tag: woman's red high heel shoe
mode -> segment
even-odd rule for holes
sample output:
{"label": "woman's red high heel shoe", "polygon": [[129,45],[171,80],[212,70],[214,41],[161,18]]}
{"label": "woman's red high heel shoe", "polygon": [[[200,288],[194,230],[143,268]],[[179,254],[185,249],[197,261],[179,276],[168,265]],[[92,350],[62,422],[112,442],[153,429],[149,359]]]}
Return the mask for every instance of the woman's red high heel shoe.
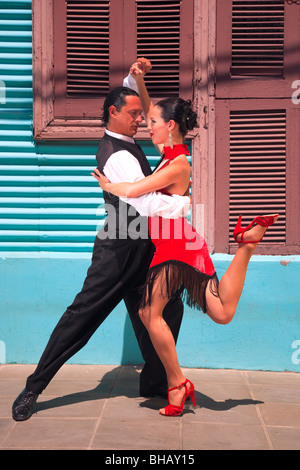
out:
{"label": "woman's red high heel shoe", "polygon": [[[194,386],[192,382],[187,379],[182,383],[179,386],[168,389],[168,402],[169,404],[164,408],[165,412],[166,413],[161,413],[162,415],[167,416],[179,416],[182,414],[185,402],[188,397],[191,397],[193,404],[194,407],[196,407],[195,397]],[[170,404],[169,396],[169,392],[170,392],[176,389],[180,390],[184,385],[185,389],[185,394],[183,398],[182,402],[180,406]],[[188,382],[190,384],[190,388],[188,391],[187,386]]]}
{"label": "woman's red high heel shoe", "polygon": [[[237,224],[233,233],[233,237],[236,242],[239,243],[258,243],[262,240],[263,236],[260,240],[256,241],[248,240],[250,241],[245,241],[243,240],[244,234],[245,232],[250,230],[255,224],[259,225],[263,227],[268,227],[272,225],[277,219],[279,215],[280,214],[276,214],[272,215],[262,216],[255,217],[255,218],[246,228],[242,228],[241,225],[242,216],[239,217]],[[237,237],[240,233],[241,235],[241,240],[239,241],[238,242]]]}

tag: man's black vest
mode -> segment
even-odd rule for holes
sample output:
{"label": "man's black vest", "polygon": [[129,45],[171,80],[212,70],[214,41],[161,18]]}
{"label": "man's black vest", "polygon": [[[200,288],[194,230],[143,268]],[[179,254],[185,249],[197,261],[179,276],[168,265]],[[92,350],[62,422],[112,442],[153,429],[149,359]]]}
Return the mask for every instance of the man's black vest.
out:
{"label": "man's black vest", "polygon": [[[143,238],[148,238],[148,222],[146,217],[140,216],[134,208],[120,200],[117,196],[108,193],[104,191],[103,194],[107,217],[105,225],[105,232],[110,234],[109,239],[116,233],[117,238],[124,238],[128,236],[135,239],[135,234]],[[110,156],[117,151],[126,150],[130,152],[138,161],[141,167],[143,173],[146,177],[152,173],[150,166],[141,148],[137,145],[105,134],[99,145],[96,156],[98,164],[98,169],[102,174],[105,165]]]}

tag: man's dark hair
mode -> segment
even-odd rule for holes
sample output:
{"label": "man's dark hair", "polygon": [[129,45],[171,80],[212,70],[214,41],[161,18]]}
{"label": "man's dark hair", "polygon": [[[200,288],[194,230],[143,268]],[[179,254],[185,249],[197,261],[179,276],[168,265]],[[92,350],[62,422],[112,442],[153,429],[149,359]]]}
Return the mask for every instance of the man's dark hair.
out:
{"label": "man's dark hair", "polygon": [[102,120],[105,125],[108,123],[109,119],[109,109],[112,105],[116,107],[117,111],[120,111],[123,106],[125,105],[126,101],[126,96],[139,96],[138,93],[131,89],[126,87],[121,86],[112,90],[107,96],[104,103],[103,109],[103,113],[101,117]]}

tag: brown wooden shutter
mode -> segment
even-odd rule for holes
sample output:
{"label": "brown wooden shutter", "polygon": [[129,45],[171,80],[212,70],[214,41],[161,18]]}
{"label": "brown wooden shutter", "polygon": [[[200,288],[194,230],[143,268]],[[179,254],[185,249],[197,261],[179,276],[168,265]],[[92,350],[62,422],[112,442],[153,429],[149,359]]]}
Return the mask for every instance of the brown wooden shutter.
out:
{"label": "brown wooden shutter", "polygon": [[[133,39],[135,32],[134,0],[89,0],[85,1],[71,0],[54,0],[54,114],[56,118],[67,119],[94,119],[99,118],[105,97],[111,89],[122,84],[124,76],[128,73],[129,65],[136,59],[135,43]],[[127,30],[125,38],[125,26]]]}
{"label": "brown wooden shutter", "polygon": [[280,217],[277,223],[268,230],[263,242],[259,244],[256,253],[292,253],[299,240],[298,230],[299,224],[299,204],[296,200],[299,189],[299,175],[293,174],[293,168],[299,168],[299,161],[300,142],[294,129],[300,119],[300,108],[291,101],[293,85],[299,74],[300,54],[300,5],[282,0],[269,0],[259,1],[217,0],[217,37],[216,96],[216,226],[223,228],[216,235],[216,251],[233,252],[238,248],[231,236],[239,215],[243,215],[243,226],[247,226],[256,215],[279,213]]}
{"label": "brown wooden shutter", "polygon": [[234,76],[248,75],[263,76],[274,75],[282,76],[284,67],[284,0],[274,1],[240,1],[234,0],[232,3],[232,42],[231,75]]}
{"label": "brown wooden shutter", "polygon": [[[139,55],[148,56],[153,62],[153,70],[147,79],[151,95],[155,100],[171,94],[193,99],[193,46],[194,0],[166,0],[162,2],[157,0],[48,0],[44,2],[32,0],[33,28],[34,136],[36,140],[85,139],[97,140],[103,136],[104,128],[100,118],[105,97],[109,90],[121,85],[131,65]],[[146,138],[146,134],[141,129],[136,138]]]}
{"label": "brown wooden shutter", "polygon": [[232,234],[239,215],[243,216],[243,226],[247,226],[255,216],[279,213],[280,217],[275,225],[269,228],[263,242],[259,244],[256,253],[286,254],[299,252],[300,234],[299,219],[300,206],[299,190],[300,178],[300,137],[296,130],[300,125],[300,107],[295,107],[290,99],[274,100],[238,100],[217,100],[216,105],[216,216],[216,250],[220,252],[236,252],[237,244],[233,241]]}
{"label": "brown wooden shutter", "polygon": [[72,0],[67,0],[66,5],[66,59],[67,76],[66,91],[68,96],[88,95],[105,96],[109,90],[109,52],[110,0],[80,2]]}
{"label": "brown wooden shutter", "polygon": [[259,98],[289,97],[293,82],[299,78],[300,49],[299,45],[299,29],[300,5],[296,3],[290,3],[284,0],[268,0],[260,1],[246,0],[242,1],[234,0],[217,0],[217,47],[216,94],[217,98]]}
{"label": "brown wooden shutter", "polygon": [[153,65],[153,69],[146,77],[147,86],[151,97],[156,97],[163,98],[169,96],[179,96],[192,98],[193,80],[193,0],[136,0],[137,47],[137,57],[145,56],[150,59]]}
{"label": "brown wooden shutter", "polygon": [[[230,142],[229,209],[230,219],[229,232],[231,236],[239,215],[243,214],[243,226],[247,226],[257,215],[280,213],[279,222],[269,228],[264,239],[264,243],[274,242],[283,244],[286,240],[286,118],[286,109],[279,110],[270,110],[230,111]],[[230,238],[231,244],[236,242]]]}

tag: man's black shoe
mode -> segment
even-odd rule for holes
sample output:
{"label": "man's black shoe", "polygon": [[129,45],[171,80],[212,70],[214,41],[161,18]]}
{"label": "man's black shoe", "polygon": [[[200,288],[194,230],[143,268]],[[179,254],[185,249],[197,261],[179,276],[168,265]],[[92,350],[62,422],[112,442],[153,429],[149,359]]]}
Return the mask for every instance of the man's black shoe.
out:
{"label": "man's black shoe", "polygon": [[25,389],[24,389],[16,399],[12,407],[12,416],[15,421],[25,421],[31,417],[33,408],[36,401],[39,395]]}

